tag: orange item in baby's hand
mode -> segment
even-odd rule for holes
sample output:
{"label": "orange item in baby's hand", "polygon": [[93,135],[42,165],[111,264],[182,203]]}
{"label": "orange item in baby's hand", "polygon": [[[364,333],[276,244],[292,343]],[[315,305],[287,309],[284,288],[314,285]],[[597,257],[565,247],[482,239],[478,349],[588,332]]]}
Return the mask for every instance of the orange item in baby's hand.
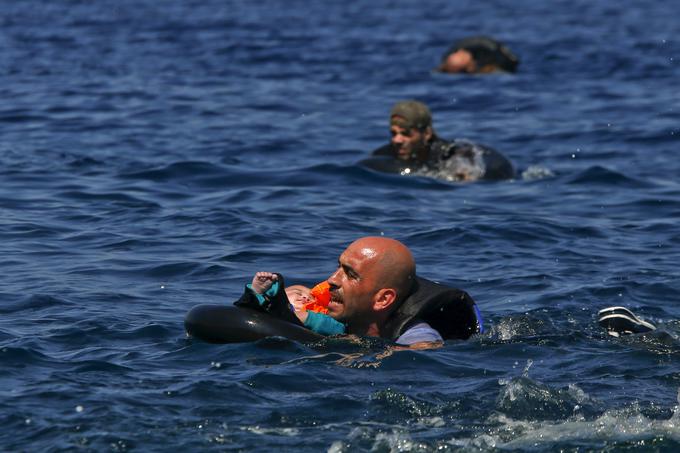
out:
{"label": "orange item in baby's hand", "polygon": [[320,313],[327,314],[328,310],[327,307],[330,301],[330,285],[325,281],[318,284],[310,290],[312,296],[314,300],[308,303],[303,306],[306,310]]}

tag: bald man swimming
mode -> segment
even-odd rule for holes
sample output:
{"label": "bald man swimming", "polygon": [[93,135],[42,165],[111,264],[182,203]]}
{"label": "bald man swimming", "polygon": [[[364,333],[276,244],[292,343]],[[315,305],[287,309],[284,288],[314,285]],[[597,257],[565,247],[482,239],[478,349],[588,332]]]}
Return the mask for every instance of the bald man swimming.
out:
{"label": "bald man swimming", "polygon": [[474,302],[464,291],[444,287],[417,277],[415,260],[409,249],[399,241],[383,237],[363,237],[350,244],[340,256],[337,269],[327,280],[330,286],[331,300],[328,306],[328,315],[347,325],[347,333],[363,336],[372,336],[390,339],[399,344],[417,347],[442,345],[444,338],[441,333],[424,320],[434,317],[445,318],[453,316],[448,324],[454,324],[467,315],[465,331],[452,333],[446,325],[442,330],[448,338],[465,338],[481,330],[481,322],[476,316],[477,311]]}

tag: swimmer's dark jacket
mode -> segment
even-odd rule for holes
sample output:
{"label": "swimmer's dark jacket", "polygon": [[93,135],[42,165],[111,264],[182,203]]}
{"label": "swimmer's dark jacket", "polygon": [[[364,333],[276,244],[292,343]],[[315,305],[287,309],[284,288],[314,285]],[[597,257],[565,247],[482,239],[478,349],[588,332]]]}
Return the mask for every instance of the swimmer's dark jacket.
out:
{"label": "swimmer's dark jacket", "polygon": [[381,329],[381,336],[395,341],[402,334],[416,323],[423,321],[439,332],[444,339],[466,339],[474,334],[483,332],[483,322],[474,300],[463,290],[442,285],[417,276],[411,293],[391,315]]}
{"label": "swimmer's dark jacket", "polygon": [[471,54],[477,65],[477,72],[483,73],[497,70],[515,73],[520,60],[507,47],[498,41],[486,36],[474,36],[457,41],[442,57],[442,62],[444,62],[450,54],[462,49],[467,50]]}
{"label": "swimmer's dark jacket", "polygon": [[399,173],[429,170],[436,172],[438,178],[456,181],[491,180],[497,180],[512,179],[515,175],[515,171],[511,162],[499,152],[489,147],[461,140],[456,140],[449,142],[435,136],[430,143],[430,147],[427,160],[423,162],[415,160],[401,160],[396,157],[396,152],[390,143],[383,146],[373,151],[370,158],[362,160],[360,164],[377,171],[389,173]]}

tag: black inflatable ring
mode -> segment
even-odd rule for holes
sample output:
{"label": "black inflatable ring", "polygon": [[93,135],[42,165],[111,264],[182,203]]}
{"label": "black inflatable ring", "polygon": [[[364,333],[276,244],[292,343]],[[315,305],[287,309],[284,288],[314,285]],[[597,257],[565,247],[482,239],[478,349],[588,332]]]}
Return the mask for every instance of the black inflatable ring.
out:
{"label": "black inflatable ring", "polygon": [[301,342],[311,342],[321,340],[323,336],[301,326],[275,318],[265,313],[247,308],[227,305],[205,304],[193,307],[186,315],[184,323],[186,332],[191,336],[210,343],[236,343],[256,341],[267,337],[278,336]]}

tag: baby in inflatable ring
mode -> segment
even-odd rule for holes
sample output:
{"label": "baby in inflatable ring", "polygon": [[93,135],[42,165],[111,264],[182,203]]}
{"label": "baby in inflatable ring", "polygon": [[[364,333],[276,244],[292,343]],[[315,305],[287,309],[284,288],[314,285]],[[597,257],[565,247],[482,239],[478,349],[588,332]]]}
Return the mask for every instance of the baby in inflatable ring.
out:
{"label": "baby in inflatable ring", "polygon": [[[345,333],[345,325],[327,315],[330,298],[330,285],[325,280],[312,288],[301,285],[292,285],[283,289],[291,309],[304,326],[317,333],[324,335],[335,335]],[[253,292],[262,305],[268,297],[275,297],[280,290],[278,274],[260,271],[255,274],[250,285],[247,285],[247,289]]]}

